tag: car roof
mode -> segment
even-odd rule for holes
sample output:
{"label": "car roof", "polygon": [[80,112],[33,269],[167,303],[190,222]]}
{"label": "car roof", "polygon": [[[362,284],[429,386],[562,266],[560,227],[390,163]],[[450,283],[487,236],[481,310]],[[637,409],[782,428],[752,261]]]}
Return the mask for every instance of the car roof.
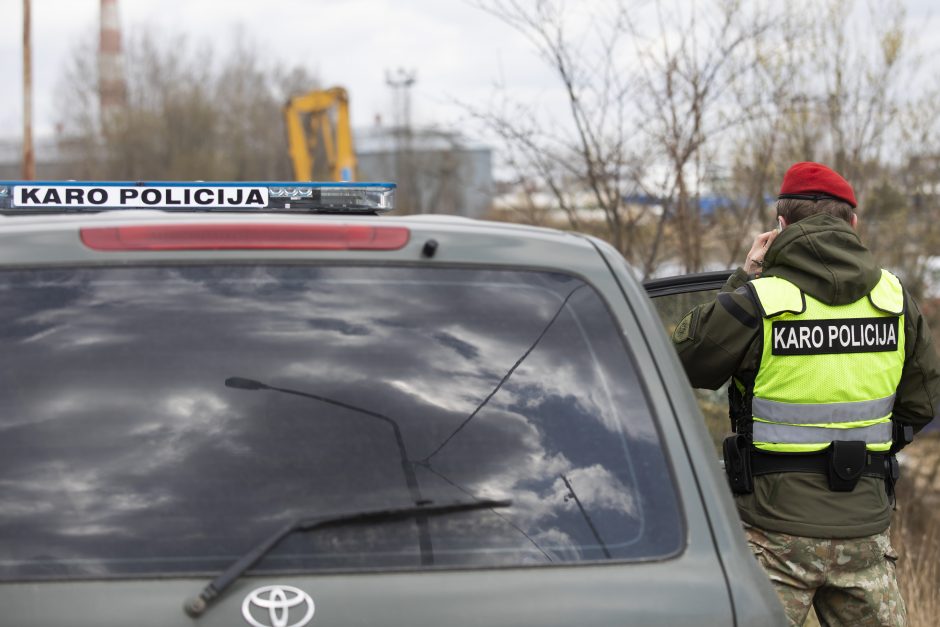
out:
{"label": "car roof", "polygon": [[299,223],[323,222],[362,223],[374,225],[391,225],[441,227],[469,231],[486,232],[548,237],[557,237],[566,241],[574,233],[553,228],[497,221],[491,221],[445,214],[390,214],[381,216],[357,214],[264,212],[253,213],[213,211],[165,211],[157,209],[122,209],[118,210],[106,210],[92,213],[73,212],[13,215],[0,215],[0,230],[44,229],[53,228],[128,224],[191,223],[245,223],[258,222]]}
{"label": "car roof", "polygon": [[[604,242],[582,234],[543,227],[473,219],[450,215],[376,215],[394,207],[394,183],[306,183],[272,182],[223,183],[161,182],[28,182],[0,181],[0,266],[67,265],[195,260],[218,263],[228,260],[307,260],[356,262],[491,265],[555,270],[588,278],[610,273],[611,249]],[[251,232],[238,234],[247,243],[242,248],[228,240],[212,248],[211,242],[186,250],[92,249],[81,236],[83,229],[173,225],[274,225],[279,229],[293,225],[363,225],[380,228],[407,229],[405,244],[358,251],[347,245],[298,250],[307,246],[254,245]],[[212,198],[213,205],[196,206],[197,193]],[[241,190],[238,203],[227,203]],[[69,205],[73,196],[88,195]]]}
{"label": "car roof", "polygon": [[[390,260],[427,263],[480,264],[548,269],[584,276],[606,269],[593,239],[580,234],[548,228],[439,215],[395,216],[302,215],[271,213],[257,214],[120,210],[85,214],[72,213],[49,215],[0,216],[0,265],[73,264],[163,260],[185,260],[290,259],[345,260],[386,262]],[[406,227],[410,234],[409,242],[399,250],[335,251],[263,250],[123,251],[94,251],[83,245],[78,233],[82,228],[171,224],[276,224],[280,225],[345,224]],[[423,253],[423,249],[430,239],[438,244],[432,258]]]}

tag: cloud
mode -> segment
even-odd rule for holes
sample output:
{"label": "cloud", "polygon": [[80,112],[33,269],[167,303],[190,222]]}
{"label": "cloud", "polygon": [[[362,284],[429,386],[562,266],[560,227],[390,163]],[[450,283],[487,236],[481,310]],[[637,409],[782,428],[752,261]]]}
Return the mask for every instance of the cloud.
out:
{"label": "cloud", "polygon": [[[0,539],[0,573],[108,573],[216,568],[292,518],[410,504],[407,463],[432,457],[414,468],[423,497],[439,503],[474,498],[512,498],[512,508],[435,520],[443,563],[513,563],[535,559],[599,556],[596,538],[560,478],[567,476],[604,542],[623,556],[656,549],[633,543],[646,532],[640,473],[663,464],[640,390],[624,373],[630,366],[605,307],[591,290],[582,289],[497,392],[495,387],[538,339],[578,280],[555,281],[534,273],[456,270],[425,272],[395,268],[247,267],[224,269],[195,266],[191,268],[101,268],[11,274],[0,306],[6,350],[0,356],[7,391],[0,396]],[[365,530],[340,530],[286,543],[284,553],[314,554],[323,567],[375,562],[396,567],[415,562],[415,526],[408,522]],[[223,381],[232,376],[252,378],[290,391],[229,389]],[[322,555],[330,546],[351,547],[349,553]],[[404,451],[399,448],[394,424],[401,430]],[[118,554],[131,561],[102,560]]]}

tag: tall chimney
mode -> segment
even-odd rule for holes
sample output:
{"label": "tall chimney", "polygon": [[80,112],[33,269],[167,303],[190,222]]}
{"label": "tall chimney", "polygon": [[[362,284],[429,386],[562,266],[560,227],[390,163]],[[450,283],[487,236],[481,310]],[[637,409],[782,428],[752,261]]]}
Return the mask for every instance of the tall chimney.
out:
{"label": "tall chimney", "polygon": [[123,57],[121,47],[121,35],[117,4],[117,0],[100,0],[100,33],[98,59],[100,111],[103,124],[113,113],[126,105],[127,93],[124,76]]}
{"label": "tall chimney", "polygon": [[23,0],[23,133],[22,156],[22,179],[27,180],[35,179],[35,157],[33,149],[32,128],[32,91],[31,36],[31,7],[30,0]]}

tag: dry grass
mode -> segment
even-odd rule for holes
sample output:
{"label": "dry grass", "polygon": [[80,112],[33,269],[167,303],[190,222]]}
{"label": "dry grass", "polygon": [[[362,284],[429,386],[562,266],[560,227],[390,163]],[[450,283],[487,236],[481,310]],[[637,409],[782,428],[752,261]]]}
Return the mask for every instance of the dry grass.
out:
{"label": "dry grass", "polygon": [[940,546],[940,534],[935,527],[923,532],[912,533],[902,518],[902,525],[892,533],[899,552],[903,557],[898,566],[899,584],[906,603],[910,627],[934,627],[940,620]]}
{"label": "dry grass", "polygon": [[892,542],[900,556],[897,569],[900,587],[906,602],[910,627],[935,627],[940,619],[940,521],[940,434],[932,433],[920,438],[905,450],[905,475],[898,487],[898,510],[895,514],[892,530]]}

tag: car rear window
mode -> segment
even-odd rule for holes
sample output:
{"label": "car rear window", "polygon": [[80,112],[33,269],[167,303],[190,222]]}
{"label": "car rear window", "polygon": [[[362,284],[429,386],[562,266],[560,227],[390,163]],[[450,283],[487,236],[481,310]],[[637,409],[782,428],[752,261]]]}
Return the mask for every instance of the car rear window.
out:
{"label": "car rear window", "polygon": [[680,551],[683,534],[679,508],[658,432],[622,334],[595,288],[569,275],[529,271],[388,267],[194,265],[13,270],[0,272],[0,580],[159,576],[217,572],[295,518],[489,498],[512,499],[512,506],[414,520],[339,527],[291,535],[253,568],[256,573],[530,565],[661,558]]}

